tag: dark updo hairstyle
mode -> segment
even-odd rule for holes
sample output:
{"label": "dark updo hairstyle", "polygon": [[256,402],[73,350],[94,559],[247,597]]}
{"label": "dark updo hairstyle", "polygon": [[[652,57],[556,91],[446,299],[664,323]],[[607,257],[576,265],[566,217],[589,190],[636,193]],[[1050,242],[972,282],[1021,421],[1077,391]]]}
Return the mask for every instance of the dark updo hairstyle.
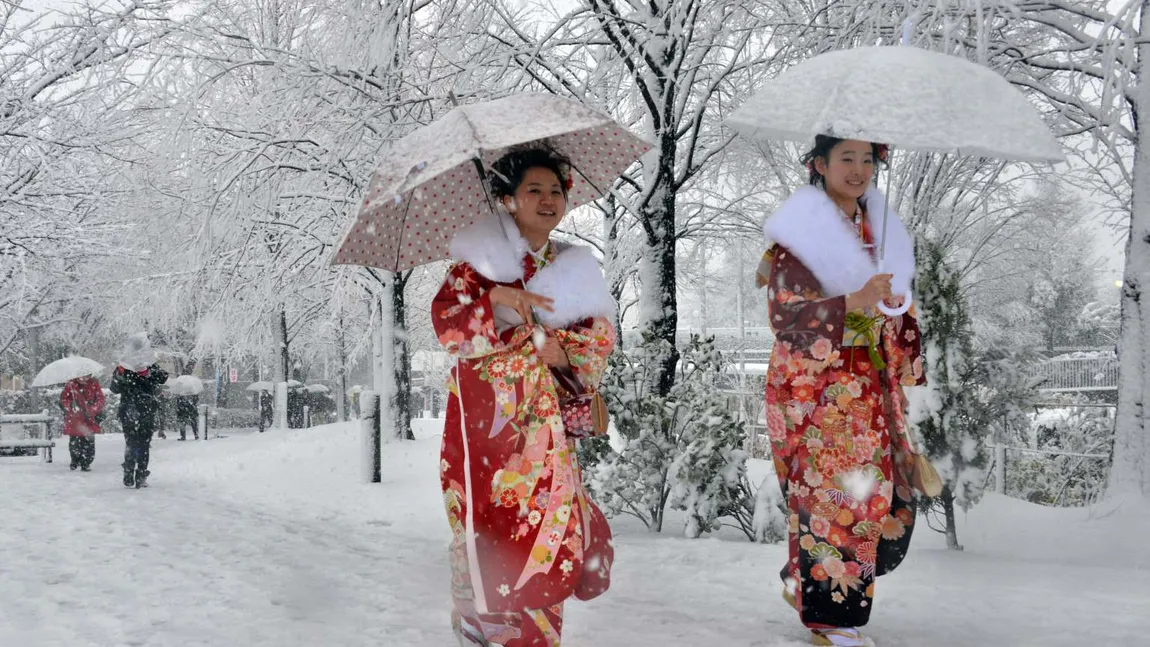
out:
{"label": "dark updo hairstyle", "polygon": [[544,168],[550,170],[558,177],[565,200],[571,187],[570,164],[566,158],[550,150],[536,148],[516,151],[509,153],[495,162],[488,174],[494,197],[499,198],[512,196],[521,183],[527,171],[532,168]]}
{"label": "dark updo hairstyle", "polygon": [[[816,136],[814,146],[800,158],[801,163],[807,168],[809,176],[809,184],[818,186],[825,189],[825,179],[816,169],[814,163],[816,159],[821,158],[829,162],[829,155],[832,149],[846,139],[821,134]],[[886,168],[889,150],[889,145],[871,142],[871,146],[876,166]]]}

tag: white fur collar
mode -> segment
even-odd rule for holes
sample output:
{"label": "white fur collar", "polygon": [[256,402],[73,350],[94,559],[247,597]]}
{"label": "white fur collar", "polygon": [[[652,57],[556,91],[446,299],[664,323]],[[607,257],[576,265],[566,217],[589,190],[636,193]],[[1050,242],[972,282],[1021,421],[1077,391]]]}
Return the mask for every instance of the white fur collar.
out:
{"label": "white fur collar", "polygon": [[[609,291],[598,261],[589,247],[552,242],[556,251],[553,261],[538,271],[526,285],[527,290],[554,299],[554,312],[537,311],[543,325],[555,328],[562,328],[592,316],[614,317],[617,306]],[[454,259],[468,263],[483,276],[498,283],[515,283],[523,279],[523,264],[529,248],[512,219],[505,214],[500,214],[510,239],[494,218],[481,217],[472,225],[460,231],[451,242],[451,254]],[[511,309],[497,305],[495,315],[499,331],[523,323],[522,318]]]}
{"label": "white fur collar", "polygon": [[[765,222],[763,228],[767,244],[777,243],[792,252],[814,275],[820,283],[823,296],[836,296],[858,291],[878,269],[838,207],[822,189],[808,185],[795,191]],[[889,214],[884,272],[893,273],[892,292],[899,295],[909,291],[915,271],[913,243],[898,215],[892,209]],[[868,221],[877,245],[881,245],[883,211],[886,205],[885,197],[876,187],[869,187],[864,197]]]}
{"label": "white fur collar", "polygon": [[520,280],[523,275],[522,261],[529,248],[528,242],[523,238],[510,215],[499,213],[498,217],[503,220],[503,226],[495,218],[479,215],[473,224],[459,231],[454,237],[450,246],[451,258],[469,263],[481,275],[499,283],[508,283]]}

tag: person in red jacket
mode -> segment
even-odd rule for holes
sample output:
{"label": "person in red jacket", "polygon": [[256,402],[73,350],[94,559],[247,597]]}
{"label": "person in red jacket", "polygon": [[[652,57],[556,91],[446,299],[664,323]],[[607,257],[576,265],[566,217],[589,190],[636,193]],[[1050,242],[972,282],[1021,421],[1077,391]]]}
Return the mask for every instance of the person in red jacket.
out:
{"label": "person in red jacket", "polygon": [[90,471],[95,452],[94,435],[100,431],[99,420],[105,405],[105,399],[99,382],[91,376],[83,376],[67,382],[60,395],[60,405],[64,412],[64,434],[69,436],[70,469],[75,470]]}

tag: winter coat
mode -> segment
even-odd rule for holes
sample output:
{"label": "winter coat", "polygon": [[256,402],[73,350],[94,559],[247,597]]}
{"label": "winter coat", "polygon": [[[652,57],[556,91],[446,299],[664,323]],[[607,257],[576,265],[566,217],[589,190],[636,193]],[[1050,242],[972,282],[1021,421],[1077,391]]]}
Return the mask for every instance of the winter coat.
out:
{"label": "winter coat", "polygon": [[614,304],[597,262],[587,247],[552,245],[545,263],[536,262],[512,222],[508,226],[517,240],[508,241],[495,221],[482,219],[455,237],[451,254],[457,261],[432,305],[432,320],[439,343],[457,362],[449,384],[450,396],[441,452],[441,484],[453,533],[452,560],[454,586],[472,589],[479,613],[511,612],[549,607],[573,595],[586,599],[606,590],[610,566],[610,527],[583,487],[573,439],[567,438],[559,412],[560,389],[536,351],[533,332],[513,310],[491,304],[490,293],[496,286],[520,286],[555,299],[554,313],[538,313],[547,332],[555,336],[570,358],[572,369],[586,388],[595,389],[615,343]]}
{"label": "winter coat", "polygon": [[156,414],[159,407],[158,395],[160,391],[160,385],[167,381],[168,373],[154,364],[140,372],[131,371],[119,365],[114,372],[110,390],[121,396],[118,415],[126,429],[137,426],[149,432],[154,428]]}
{"label": "winter coat", "polygon": [[99,382],[93,377],[81,377],[69,381],[64,387],[60,396],[60,405],[64,412],[64,426],[63,433],[68,436],[87,437],[100,432],[98,417],[105,405],[105,399]]}
{"label": "winter coat", "polygon": [[185,420],[195,422],[198,415],[198,395],[189,395],[185,396],[177,396],[175,399],[177,420]]}

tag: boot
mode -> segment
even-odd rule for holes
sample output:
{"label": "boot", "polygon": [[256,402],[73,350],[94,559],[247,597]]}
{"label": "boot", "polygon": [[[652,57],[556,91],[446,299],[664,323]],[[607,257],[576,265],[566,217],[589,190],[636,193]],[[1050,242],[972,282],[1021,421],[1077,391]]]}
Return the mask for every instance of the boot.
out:
{"label": "boot", "polygon": [[134,473],[135,472],[125,465],[124,470],[124,474],[123,483],[125,487],[132,487],[136,485]]}
{"label": "boot", "polygon": [[135,487],[138,489],[148,487],[147,479],[150,474],[150,471],[142,471],[137,475],[135,483]]}

